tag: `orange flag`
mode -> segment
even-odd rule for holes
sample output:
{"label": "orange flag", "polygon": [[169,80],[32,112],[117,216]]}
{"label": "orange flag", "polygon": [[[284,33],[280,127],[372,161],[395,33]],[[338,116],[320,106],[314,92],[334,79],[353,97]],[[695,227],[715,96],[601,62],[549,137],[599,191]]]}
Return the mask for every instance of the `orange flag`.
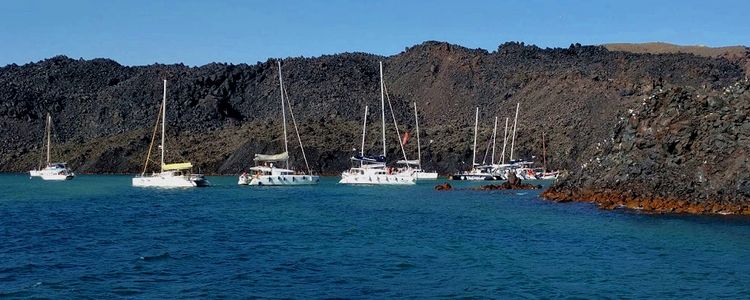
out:
{"label": "orange flag", "polygon": [[406,131],[403,135],[402,139],[401,144],[404,145],[409,141],[410,137],[410,135],[408,131]]}

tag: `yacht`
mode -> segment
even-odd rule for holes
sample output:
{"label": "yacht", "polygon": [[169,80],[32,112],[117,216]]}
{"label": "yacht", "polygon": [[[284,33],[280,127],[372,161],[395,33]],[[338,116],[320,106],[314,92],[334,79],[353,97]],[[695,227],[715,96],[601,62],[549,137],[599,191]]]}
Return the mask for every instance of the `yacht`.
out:
{"label": "yacht", "polygon": [[[476,149],[478,129],[478,119],[479,109],[477,106],[475,114],[474,139],[473,146],[473,152],[472,167],[470,170],[457,173],[450,176],[449,175],[449,179],[454,180],[502,180],[503,178],[499,175],[493,174],[493,164],[478,164],[476,161]],[[494,159],[494,140],[493,142],[493,161]]]}
{"label": "yacht", "polygon": [[[307,185],[315,185],[319,183],[319,176],[312,175],[306,157],[292,109],[291,103],[284,87],[281,66],[281,61],[277,61],[281,96],[281,105],[284,146],[284,152],[279,154],[256,154],[253,160],[257,166],[250,168],[251,174],[243,173],[238,180],[238,185],[269,186],[284,186]],[[306,167],[308,173],[299,172],[289,169],[289,161],[287,132],[286,109],[287,104],[289,108],[289,111]],[[275,165],[284,163],[285,168],[280,168]]]}
{"label": "yacht", "polygon": [[142,173],[132,179],[132,186],[137,187],[161,187],[165,188],[186,187],[198,187],[209,186],[208,182],[202,174],[192,174],[193,165],[189,162],[174,163],[166,164],[165,159],[166,146],[165,141],[166,129],[166,108],[167,86],[166,78],[163,82],[163,99],[159,113],[161,116],[161,142],[159,146],[160,150],[160,172],[156,172],[146,175],[147,168],[150,161],[152,151],[159,122],[159,118],[157,118],[157,124],[156,124]]}
{"label": "yacht", "polygon": [[50,114],[47,114],[46,133],[46,166],[43,168],[39,168],[29,171],[30,178],[39,177],[45,180],[59,181],[70,180],[74,178],[75,174],[68,168],[66,163],[62,162],[51,162],[51,138],[52,120]]}
{"label": "yacht", "polygon": [[[380,75],[381,105],[382,148],[382,154],[377,156],[365,156],[364,153],[368,108],[366,105],[365,110],[363,125],[362,143],[359,155],[355,155],[350,159],[354,165],[349,170],[342,172],[341,177],[340,184],[364,185],[415,185],[417,178],[415,172],[399,170],[387,167],[386,162],[385,118],[385,88],[383,78],[383,67],[381,61],[379,65]],[[397,135],[399,129],[396,127]],[[394,126],[396,120],[394,116]],[[402,143],[402,152],[404,152]]]}

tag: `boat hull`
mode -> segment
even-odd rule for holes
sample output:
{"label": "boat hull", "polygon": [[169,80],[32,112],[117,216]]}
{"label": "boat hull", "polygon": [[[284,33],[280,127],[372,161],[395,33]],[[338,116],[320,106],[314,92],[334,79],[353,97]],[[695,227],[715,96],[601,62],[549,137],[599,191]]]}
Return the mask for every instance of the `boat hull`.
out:
{"label": "boat hull", "polygon": [[338,182],[341,184],[362,185],[412,185],[416,184],[416,177],[412,176],[384,175],[342,175],[342,179]]}
{"label": "boat hull", "polygon": [[505,180],[500,176],[489,175],[467,174],[455,174],[457,175],[452,175],[448,178],[451,180],[456,180],[477,181],[492,181]]}
{"label": "boat hull", "polygon": [[60,181],[71,180],[76,176],[73,174],[44,174],[44,173],[38,176],[44,180],[53,181]]}
{"label": "boat hull", "polygon": [[416,174],[417,180],[433,180],[438,178],[438,173],[436,172],[417,172]]}
{"label": "boat hull", "polygon": [[142,177],[138,177],[132,178],[132,185],[135,187],[152,187],[173,188],[196,187],[201,187],[208,186],[208,182],[202,177],[183,176],[144,176]]}
{"label": "boat hull", "polygon": [[259,175],[257,176],[251,176],[247,178],[240,178],[238,184],[242,185],[261,186],[289,186],[312,185],[317,185],[319,182],[319,176],[311,175]]}

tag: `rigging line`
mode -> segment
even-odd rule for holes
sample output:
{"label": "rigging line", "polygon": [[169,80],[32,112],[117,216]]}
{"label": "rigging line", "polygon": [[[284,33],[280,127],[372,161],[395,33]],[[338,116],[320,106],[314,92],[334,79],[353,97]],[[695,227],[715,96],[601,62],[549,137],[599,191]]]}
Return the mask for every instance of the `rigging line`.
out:
{"label": "rigging line", "polygon": [[158,111],[156,120],[151,140],[147,154],[146,160],[144,164],[143,173],[142,171],[141,176],[144,176],[147,170],[148,165],[149,163],[156,134],[158,130],[159,120],[162,113],[163,106],[159,104],[159,111]]}
{"label": "rigging line", "polygon": [[384,90],[387,98],[390,111],[393,119],[394,125],[399,143],[403,156],[405,161],[408,160],[406,156],[404,146],[402,142],[401,141],[401,136],[400,131],[397,124],[394,112],[386,85],[383,83]]}
{"label": "rigging line", "polygon": [[483,166],[486,162],[486,158],[487,158],[491,143],[491,138],[488,138],[487,143],[486,149],[482,162]]}
{"label": "rigging line", "polygon": [[304,162],[308,172],[308,175],[312,175],[312,173],[307,160],[303,145],[301,141],[301,139],[296,121],[289,98],[288,93],[285,87],[282,87],[283,91],[285,95],[287,104],[289,107],[290,116],[293,122],[294,127],[295,131],[302,154]]}

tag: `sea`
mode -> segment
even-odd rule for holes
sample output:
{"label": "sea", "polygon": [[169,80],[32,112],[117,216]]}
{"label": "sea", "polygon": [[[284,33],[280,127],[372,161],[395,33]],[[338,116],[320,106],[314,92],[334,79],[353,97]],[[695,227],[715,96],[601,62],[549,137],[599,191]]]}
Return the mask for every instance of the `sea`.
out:
{"label": "sea", "polygon": [[130,175],[80,175],[69,182],[47,182],[20,174],[0,174],[0,298],[102,299],[233,298],[369,298],[380,299],[405,298],[533,298],[657,298],[747,298],[750,293],[750,217],[658,215],[626,210],[604,211],[589,203],[554,203],[540,199],[540,191],[481,191],[469,189],[482,182],[450,182],[458,190],[437,192],[433,187],[444,180],[426,181],[412,187],[342,186],[335,177],[324,177],[317,187],[238,187],[236,176],[208,177],[212,187],[183,189],[132,188]]}

